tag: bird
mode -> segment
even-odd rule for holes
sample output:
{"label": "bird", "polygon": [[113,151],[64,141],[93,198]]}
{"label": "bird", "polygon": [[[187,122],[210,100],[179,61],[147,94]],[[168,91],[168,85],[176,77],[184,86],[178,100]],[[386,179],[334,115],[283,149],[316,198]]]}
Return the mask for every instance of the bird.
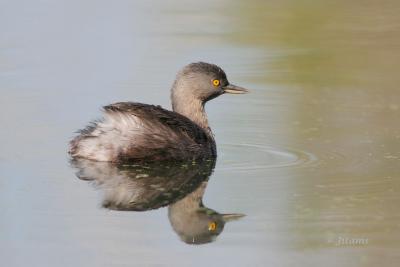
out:
{"label": "bird", "polygon": [[103,194],[101,207],[111,210],[144,212],[161,208],[168,207],[168,218],[172,228],[182,241],[191,245],[199,245],[216,241],[216,237],[222,233],[226,223],[243,218],[245,214],[237,213],[220,213],[203,205],[203,198],[209,179],[215,169],[216,159],[196,162],[176,162],[175,164],[154,162],[135,164],[117,164],[110,162],[104,162],[94,161],[82,158],[77,158],[70,161],[72,166],[76,171],[76,176],[80,179],[88,182]]}
{"label": "bird", "polygon": [[214,136],[209,125],[205,109],[206,102],[226,93],[233,94],[245,94],[248,90],[230,83],[227,78],[226,74],[218,65],[202,62],[196,62],[184,66],[177,74],[171,90],[172,112],[159,106],[133,102],[118,102],[103,107],[104,117],[99,120],[91,122],[87,127],[79,131],[77,136],[70,141],[69,152],[72,158],[83,158],[91,160],[120,163],[131,162],[171,161],[194,160],[212,158],[217,158],[216,144]]}
{"label": "bird", "polygon": [[156,209],[167,206],[183,198],[195,190],[204,181],[208,179],[213,172],[217,160],[208,160],[195,162],[191,161],[186,162],[182,161],[178,162],[149,162],[137,164],[116,164],[112,162],[106,162],[94,161],[82,158],[77,158],[70,161],[71,166],[76,170],[76,176],[81,180],[90,182],[95,188],[103,193],[102,202],[101,206],[110,210],[131,211],[146,211]]}
{"label": "bird", "polygon": [[183,242],[192,245],[206,244],[215,241],[218,235],[220,235],[223,231],[226,223],[240,219],[245,216],[245,214],[237,213],[230,213],[222,214],[203,205],[203,196],[208,183],[207,179],[201,183],[196,190],[186,196],[182,199],[168,206],[168,218],[173,229]]}

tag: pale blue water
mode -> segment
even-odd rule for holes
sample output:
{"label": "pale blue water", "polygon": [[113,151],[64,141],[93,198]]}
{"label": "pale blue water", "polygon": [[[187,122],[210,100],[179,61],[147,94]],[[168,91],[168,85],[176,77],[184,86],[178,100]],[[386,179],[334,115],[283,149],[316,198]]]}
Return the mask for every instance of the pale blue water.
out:
{"label": "pale blue water", "polygon": [[[312,86],[303,80],[293,80],[294,70],[275,64],[276,59],[287,60],[298,50],[284,48],[278,49],[273,41],[260,46],[257,31],[265,28],[265,32],[278,33],[275,26],[291,19],[285,12],[279,17],[270,9],[271,22],[263,25],[249,23],[261,20],[248,14],[240,16],[241,2],[215,1],[113,1],[2,1],[0,5],[0,261],[2,266],[320,266],[376,266],[378,262],[387,266],[397,266],[400,233],[399,202],[399,96],[394,76],[383,71],[372,77],[366,70],[358,76],[379,85],[376,89],[357,87],[347,81],[329,86],[317,82]],[[169,90],[177,71],[185,64],[199,60],[218,64],[225,69],[231,82],[252,89],[252,94],[237,96],[223,96],[207,104],[209,119],[217,140],[219,155],[216,168],[208,183],[204,198],[205,205],[220,212],[247,214],[244,218],[228,224],[214,243],[196,246],[184,244],[171,228],[166,208],[145,212],[110,211],[101,207],[102,193],[88,183],[77,179],[68,162],[67,144],[75,131],[100,115],[100,106],[117,101],[137,101],[170,107]],[[267,80],[270,74],[292,77],[288,84]],[[340,244],[340,237],[368,240],[365,244]],[[395,41],[383,43],[381,50],[392,48]],[[288,8],[307,5],[288,1]],[[371,53],[376,51],[373,46],[365,48]],[[266,8],[256,1],[254,7]],[[344,49],[350,44],[337,44]],[[328,68],[320,72],[335,71]],[[336,29],[327,27],[334,34]],[[389,59],[382,56],[382,63]]]}

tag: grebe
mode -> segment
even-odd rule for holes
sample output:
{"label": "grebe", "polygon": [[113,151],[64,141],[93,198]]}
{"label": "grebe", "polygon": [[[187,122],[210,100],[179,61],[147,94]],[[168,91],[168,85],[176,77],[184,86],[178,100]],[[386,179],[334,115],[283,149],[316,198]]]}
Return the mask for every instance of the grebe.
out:
{"label": "grebe", "polygon": [[127,162],[169,160],[182,160],[216,158],[216,146],[213,134],[209,126],[204,107],[206,102],[225,93],[240,94],[248,92],[247,90],[229,83],[224,71],[217,65],[201,62],[186,65],[177,75],[171,90],[172,111],[165,110],[159,106],[130,102],[119,102],[104,107],[104,119],[93,122],[79,133],[70,143],[69,153],[74,158],[84,158],[97,161],[120,162]]}
{"label": "grebe", "polygon": [[177,233],[181,240],[189,244],[203,244],[215,241],[216,237],[221,234],[226,223],[242,218],[245,214],[235,213],[220,213],[204,205],[203,198],[209,178],[212,174],[216,163],[216,159],[197,161],[194,165],[192,161],[168,162],[153,162],[141,164],[117,164],[110,162],[104,162],[94,161],[82,158],[71,159],[72,166],[76,169],[76,174],[79,179],[87,181],[102,193],[102,207],[112,210],[129,211],[147,211],[168,206],[168,217],[173,230]]}

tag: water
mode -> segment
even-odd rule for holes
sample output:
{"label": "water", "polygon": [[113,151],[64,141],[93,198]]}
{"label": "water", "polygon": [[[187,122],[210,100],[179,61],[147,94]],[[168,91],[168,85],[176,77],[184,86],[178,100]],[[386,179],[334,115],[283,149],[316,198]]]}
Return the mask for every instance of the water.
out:
{"label": "water", "polygon": [[[238,266],[397,266],[399,261],[400,235],[400,123],[399,65],[400,59],[400,4],[396,1],[269,1],[189,1],[184,3],[177,1],[0,1],[0,125],[0,257],[3,266],[218,266],[223,265]],[[219,213],[247,214],[243,218],[227,223],[214,242],[201,245],[187,245],[175,231],[166,207],[142,212],[110,210],[103,207],[104,187],[78,179],[66,153],[68,142],[76,130],[98,116],[100,106],[116,101],[131,100],[169,106],[169,90],[177,70],[187,63],[200,60],[217,63],[225,69],[231,82],[252,89],[251,95],[223,96],[207,104],[209,119],[217,140],[219,156],[212,174],[181,196],[204,190],[203,201],[205,206]]]}

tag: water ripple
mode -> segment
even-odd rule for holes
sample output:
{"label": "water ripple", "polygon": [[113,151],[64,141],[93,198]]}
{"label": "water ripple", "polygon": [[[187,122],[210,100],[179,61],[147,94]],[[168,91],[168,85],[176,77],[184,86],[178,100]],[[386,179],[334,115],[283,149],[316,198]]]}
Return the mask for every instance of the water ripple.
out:
{"label": "water ripple", "polygon": [[259,144],[223,144],[221,151],[224,166],[221,169],[238,170],[256,170],[276,168],[299,167],[308,166],[318,163],[318,158],[313,154],[305,151],[288,148]]}

